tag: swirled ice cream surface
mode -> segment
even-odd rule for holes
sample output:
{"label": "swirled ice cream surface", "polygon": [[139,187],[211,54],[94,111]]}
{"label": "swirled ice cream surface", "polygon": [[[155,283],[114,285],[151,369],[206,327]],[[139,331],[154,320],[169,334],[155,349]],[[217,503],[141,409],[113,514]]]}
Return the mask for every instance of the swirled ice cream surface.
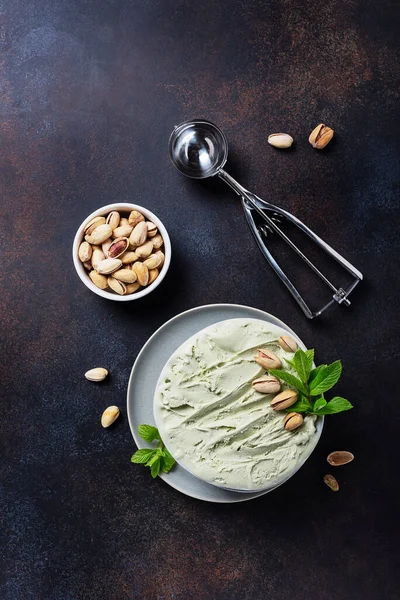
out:
{"label": "swirled ice cream surface", "polygon": [[186,342],[175,352],[164,367],[157,385],[154,401],[154,412],[156,423],[165,444],[174,457],[193,474],[210,483],[231,489],[256,490],[275,485],[289,476],[313,449],[317,440],[314,416],[306,416],[303,425],[292,433],[283,428],[284,413],[272,410],[270,403],[273,395],[259,393],[251,386],[254,379],[265,374],[265,370],[253,360],[258,348],[268,348],[280,356],[284,369],[286,365],[284,358],[290,359],[293,355],[282,350],[278,343],[279,336],[288,332],[264,321],[255,319],[231,319],[216,324],[201,331]]}

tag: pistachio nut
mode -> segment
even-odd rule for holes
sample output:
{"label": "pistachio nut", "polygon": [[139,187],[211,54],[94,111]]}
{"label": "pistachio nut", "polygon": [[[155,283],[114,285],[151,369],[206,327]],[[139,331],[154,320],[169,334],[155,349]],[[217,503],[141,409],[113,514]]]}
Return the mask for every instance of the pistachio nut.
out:
{"label": "pistachio nut", "polygon": [[105,256],[105,258],[108,258],[108,250],[113,241],[112,238],[110,238],[101,244],[102,250]]}
{"label": "pistachio nut", "polygon": [[282,365],[281,361],[277,355],[268,349],[259,349],[257,356],[254,357],[255,361],[262,367],[266,369],[279,369]]}
{"label": "pistachio nut", "polygon": [[152,222],[150,221],[146,221],[146,223],[148,228],[148,232],[147,234],[149,238],[153,237],[158,233],[158,229],[156,225]]}
{"label": "pistachio nut", "polygon": [[113,424],[119,416],[120,414],[119,408],[116,406],[109,406],[103,413],[101,419],[101,425],[105,428],[106,428]]}
{"label": "pistachio nut", "polygon": [[115,229],[112,233],[113,238],[116,239],[122,237],[129,237],[132,231],[132,227],[129,225],[121,225]]}
{"label": "pistachio nut", "polygon": [[347,464],[353,461],[355,456],[351,453],[346,451],[336,451],[331,453],[330,453],[327,458],[327,462],[332,466],[343,466],[341,465]]}
{"label": "pistachio nut", "polygon": [[333,491],[335,492],[339,491],[339,485],[336,479],[332,475],[328,474],[325,474],[323,478],[324,483]]}
{"label": "pistachio nut", "polygon": [[156,253],[154,254],[151,254],[147,259],[143,261],[143,265],[144,263],[148,269],[154,269],[160,267],[162,264],[162,258]]}
{"label": "pistachio nut", "polygon": [[116,279],[113,277],[108,277],[108,278],[107,282],[109,287],[115,292],[120,295],[125,295],[127,292],[125,283]]}
{"label": "pistachio nut", "polygon": [[129,246],[129,242],[127,237],[121,237],[113,240],[108,249],[108,258],[118,258],[122,256]]}
{"label": "pistachio nut", "polygon": [[153,244],[151,240],[149,240],[140,246],[136,247],[135,252],[140,259],[144,259],[149,257],[152,254],[153,250]]}
{"label": "pistachio nut", "polygon": [[322,149],[326,147],[329,142],[330,142],[334,135],[334,130],[322,123],[321,123],[312,131],[309,137],[309,142],[314,148],[318,149]]}
{"label": "pistachio nut", "polygon": [[113,278],[114,278],[125,283],[131,284],[132,283],[136,282],[137,278],[137,276],[135,272],[130,269],[126,268],[126,269],[123,268],[116,271],[113,274]]}
{"label": "pistachio nut", "polygon": [[89,272],[92,268],[92,264],[91,261],[87,261],[83,263],[84,268],[88,270]]}
{"label": "pistachio nut", "polygon": [[106,223],[106,221],[105,217],[100,216],[96,217],[95,217],[88,222],[84,229],[84,231],[85,235],[89,235],[99,226]]}
{"label": "pistachio nut", "polygon": [[120,226],[130,226],[130,224],[127,218],[123,217],[121,217],[120,222]]}
{"label": "pistachio nut", "polygon": [[268,136],[268,143],[273,146],[281,149],[288,148],[292,145],[294,141],[292,137],[288,134],[284,133],[275,133]]}
{"label": "pistachio nut", "polygon": [[130,245],[136,248],[140,246],[145,243],[147,235],[147,225],[145,221],[140,221],[134,228],[131,234],[129,239]]}
{"label": "pistachio nut", "polygon": [[295,340],[289,336],[280,336],[278,342],[281,348],[287,352],[295,353],[297,350],[298,346]]}
{"label": "pistachio nut", "polygon": [[99,247],[95,247],[95,249],[93,250],[91,262],[93,269],[97,270],[99,265],[105,258],[104,252]]}
{"label": "pistachio nut", "polygon": [[294,390],[290,389],[286,389],[281,392],[274,397],[270,403],[271,407],[275,410],[282,410],[286,409],[295,404],[298,398],[298,393]]}
{"label": "pistachio nut", "polygon": [[296,429],[302,425],[304,420],[301,414],[294,412],[287,414],[283,421],[284,427],[287,431],[292,431]]}
{"label": "pistachio nut", "polygon": [[269,394],[279,392],[281,385],[279,379],[274,376],[265,376],[254,380],[252,383],[253,388],[258,392],[265,394]]}
{"label": "pistachio nut", "polygon": [[149,285],[157,278],[159,274],[159,270],[156,268],[152,269],[149,269],[149,276],[148,285]]}
{"label": "pistachio nut", "polygon": [[106,289],[108,285],[107,278],[105,275],[99,274],[96,270],[92,270],[89,274],[89,276],[94,285],[95,285],[100,289]]}
{"label": "pistachio nut", "polygon": [[97,245],[101,244],[111,236],[112,230],[110,226],[106,224],[102,224],[97,227],[92,231],[90,235],[85,235],[85,240],[91,244]]}
{"label": "pistachio nut", "polygon": [[78,255],[81,262],[87,262],[91,259],[92,253],[92,248],[90,244],[86,241],[85,241],[80,244],[78,251]]}
{"label": "pistachio nut", "polygon": [[121,256],[121,260],[124,265],[135,262],[139,259],[135,251],[127,251]]}
{"label": "pistachio nut", "polygon": [[161,267],[164,263],[165,259],[165,255],[161,250],[157,250],[154,254],[159,257],[161,261],[160,265]]}
{"label": "pistachio nut", "polygon": [[130,225],[134,228],[138,223],[144,221],[145,219],[143,215],[138,211],[137,210],[133,210],[130,214],[128,218],[128,221]]}
{"label": "pistachio nut", "polygon": [[111,211],[108,215],[106,219],[106,223],[111,226],[112,230],[116,229],[119,226],[120,222],[120,215],[118,211]]}
{"label": "pistachio nut", "polygon": [[141,286],[145,286],[148,284],[149,278],[149,271],[147,266],[143,263],[139,262],[135,262],[132,266],[132,271],[136,272],[138,282],[139,282]]}
{"label": "pistachio nut", "polygon": [[126,285],[126,294],[130,294],[134,293],[139,290],[141,286],[140,285],[138,282],[134,282],[136,283]]}
{"label": "pistachio nut", "polygon": [[85,375],[86,378],[91,381],[98,382],[102,381],[106,378],[108,374],[108,370],[104,368],[93,368],[86,372]]}
{"label": "pistachio nut", "polygon": [[160,234],[156,234],[156,235],[152,237],[152,241],[154,249],[159,250],[163,245],[164,244],[162,236]]}
{"label": "pistachio nut", "polygon": [[117,270],[121,267],[122,263],[121,259],[116,259],[109,258],[105,259],[99,263],[97,269],[98,273],[106,275],[110,274]]}

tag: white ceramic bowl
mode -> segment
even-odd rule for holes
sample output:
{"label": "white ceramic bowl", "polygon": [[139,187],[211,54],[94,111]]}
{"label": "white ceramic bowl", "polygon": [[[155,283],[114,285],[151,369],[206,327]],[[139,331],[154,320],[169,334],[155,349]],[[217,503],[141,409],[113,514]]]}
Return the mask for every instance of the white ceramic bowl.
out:
{"label": "white ceramic bowl", "polygon": [[[169,236],[165,227],[161,221],[149,210],[139,205],[128,203],[114,203],[102,207],[90,214],[79,227],[74,239],[73,246],[73,260],[76,271],[81,280],[89,290],[106,299],[125,302],[139,299],[147,295],[153,291],[158,287],[165,277],[169,268],[171,259],[171,245]],[[95,217],[100,216],[107,216],[110,212],[115,210],[128,215],[132,210],[136,210],[140,212],[150,221],[157,225],[159,232],[163,238],[164,242],[164,247],[165,261],[158,276],[152,284],[135,293],[124,296],[119,295],[113,292],[101,289],[94,285],[88,275],[88,271],[84,267],[78,256],[78,250],[81,243],[84,239],[84,230],[87,223]]]}

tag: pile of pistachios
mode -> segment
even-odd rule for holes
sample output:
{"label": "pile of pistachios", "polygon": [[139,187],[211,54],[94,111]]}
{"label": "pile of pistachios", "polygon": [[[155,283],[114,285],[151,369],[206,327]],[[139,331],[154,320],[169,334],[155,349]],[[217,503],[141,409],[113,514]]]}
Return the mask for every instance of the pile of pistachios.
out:
{"label": "pile of pistachios", "polygon": [[162,250],[164,241],[155,224],[145,219],[144,215],[136,210],[132,210],[129,215],[124,215],[117,211],[112,211],[106,216],[100,216],[93,218],[84,228],[84,241],[79,245],[78,255],[94,285],[103,290],[108,290],[120,295],[126,295],[135,293],[154,282],[163,267],[165,256]]}

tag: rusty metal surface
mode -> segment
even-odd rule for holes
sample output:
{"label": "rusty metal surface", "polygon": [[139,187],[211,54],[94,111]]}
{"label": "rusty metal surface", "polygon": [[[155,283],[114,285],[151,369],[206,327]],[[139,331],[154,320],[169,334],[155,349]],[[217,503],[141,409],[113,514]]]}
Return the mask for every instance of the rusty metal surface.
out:
{"label": "rusty metal surface", "polygon": [[[394,2],[293,0],[220,2],[95,0],[5,0],[0,7],[0,239],[1,421],[1,599],[6,600],[287,600],[391,599],[397,596],[395,502],[399,487],[396,467],[399,407],[395,394],[398,366],[398,109],[399,93],[398,12]],[[342,358],[345,371],[337,392],[351,399],[357,407],[350,413],[328,418],[322,440],[312,457],[294,478],[276,492],[243,505],[217,506],[186,498],[129,461],[134,448],[125,412],[125,397],[130,368],[143,343],[163,322],[185,309],[212,302],[233,302],[265,309],[286,321],[316,351],[319,362]],[[254,192],[294,212],[366,274],[349,308],[335,308],[319,321],[308,323],[258,253],[235,196],[221,185],[187,181],[170,166],[166,145],[173,124],[197,116],[215,121],[227,133],[231,152],[227,168]],[[173,260],[169,276],[157,292],[144,301],[122,306],[94,296],[77,279],[71,259],[72,239],[79,224],[93,209],[114,201],[132,201],[146,206],[164,221],[173,243]],[[338,448],[354,452],[356,461],[334,472],[342,487],[336,495],[322,484],[327,453]],[[306,140],[316,123],[325,122],[336,130],[335,140],[325,152],[315,152]],[[297,140],[293,152],[279,152],[267,145],[268,133],[284,130]],[[107,432],[98,423],[102,411],[108,404],[119,404],[123,417]],[[109,368],[112,377],[102,386],[85,381],[83,372],[96,364]]]}

